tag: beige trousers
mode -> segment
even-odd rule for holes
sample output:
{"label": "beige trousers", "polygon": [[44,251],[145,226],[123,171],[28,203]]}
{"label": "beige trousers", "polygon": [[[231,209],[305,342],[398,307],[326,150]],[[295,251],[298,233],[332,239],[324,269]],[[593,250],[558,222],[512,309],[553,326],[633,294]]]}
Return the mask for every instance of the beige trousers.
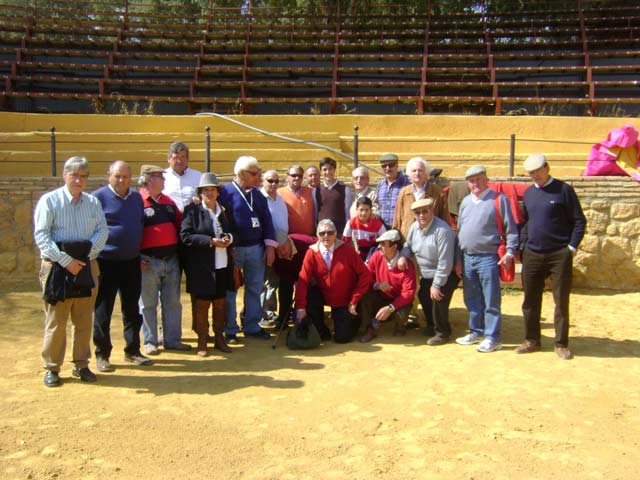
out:
{"label": "beige trousers", "polygon": [[[98,284],[99,267],[96,260],[91,260],[91,271],[95,286],[90,297],[68,299],[62,302],[57,302],[55,306],[44,302],[45,322],[42,356],[44,369],[59,372],[64,361],[67,337],[66,332],[67,321],[70,316],[73,326],[73,352],[72,361],[77,369],[88,366],[91,355],[91,349],[92,319]],[[44,291],[48,275],[53,265],[51,262],[42,260],[39,276],[41,287]]]}

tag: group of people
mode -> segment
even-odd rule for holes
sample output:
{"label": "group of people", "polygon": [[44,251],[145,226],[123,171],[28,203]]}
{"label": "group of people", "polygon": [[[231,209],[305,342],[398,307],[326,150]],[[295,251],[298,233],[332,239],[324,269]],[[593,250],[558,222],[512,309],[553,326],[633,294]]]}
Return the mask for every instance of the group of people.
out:
{"label": "group of people", "polygon": [[[584,234],[586,220],[571,186],[552,177],[544,154],[531,155],[523,165],[535,183],[524,192],[524,225],[515,224],[508,198],[489,188],[485,167],[470,167],[465,176],[469,191],[455,217],[450,215],[445,190],[430,179],[429,162],[418,156],[407,161],[406,175],[399,172],[399,158],[391,153],[379,158],[384,179],[373,189],[367,168],[353,170],[353,189],[336,179],[336,160],[324,157],[316,167],[289,166],[284,186],[276,170],[263,171],[255,157],[241,156],[235,163],[233,180],[222,186],[214,173],[201,173],[189,167],[189,146],[175,141],[168,150],[168,168],[142,165],[137,190],[131,187],[132,173],[128,164],[118,160],[109,167],[107,184],[91,194],[85,192],[90,167],[84,157],[71,157],[63,167],[64,186],[42,196],[34,212],[34,236],[42,258],[40,280],[44,293],[45,321],[43,354],[46,387],[61,385],[59,372],[65,356],[67,318],[73,322],[73,375],[88,383],[97,379],[89,367],[92,336],[98,372],[112,372],[111,320],[116,297],[120,295],[125,344],[125,361],[147,367],[162,350],[190,350],[192,346],[182,341],[181,279],[183,271],[191,301],[191,327],[197,336],[197,356],[209,355],[208,343],[226,354],[244,337],[270,339],[269,327],[283,328],[291,321],[311,320],[323,341],[350,342],[360,333],[360,342],[375,340],[381,325],[393,319],[395,335],[405,335],[408,320],[419,302],[425,315],[427,344],[434,347],[450,341],[449,303],[462,277],[464,301],[469,313],[469,333],[455,341],[465,345],[476,344],[479,352],[492,352],[501,349],[500,283],[499,266],[509,266],[522,253],[524,297],[525,341],[516,351],[524,354],[540,349],[540,313],[545,277],[551,274],[555,304],[555,352],[562,358],[571,358],[568,342],[572,258]],[[235,299],[242,284],[244,295],[239,325]],[[506,241],[506,254],[497,258],[499,242]],[[330,308],[333,332],[324,315],[325,305]]]}

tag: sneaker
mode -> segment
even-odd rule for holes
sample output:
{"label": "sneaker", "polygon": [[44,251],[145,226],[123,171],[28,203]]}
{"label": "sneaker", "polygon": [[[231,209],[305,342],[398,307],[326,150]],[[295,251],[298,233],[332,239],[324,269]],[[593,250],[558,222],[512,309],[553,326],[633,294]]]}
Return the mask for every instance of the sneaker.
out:
{"label": "sneaker", "polygon": [[96,356],[96,369],[100,372],[111,372],[115,371],[115,369],[110,363],[108,358],[98,356],[97,358]]}
{"label": "sneaker", "polygon": [[472,332],[462,337],[460,337],[456,339],[456,343],[463,345],[471,345],[475,344],[480,343],[482,336],[474,332]]}
{"label": "sneaker", "polygon": [[73,376],[79,378],[83,382],[92,383],[97,381],[96,375],[87,367],[83,367],[79,369],[75,368],[71,371]]}
{"label": "sneaker", "polygon": [[152,345],[148,345],[144,347],[144,350],[147,355],[159,355],[160,353],[160,351],[156,346]]}
{"label": "sneaker", "polygon": [[502,344],[499,342],[495,342],[487,338],[478,345],[477,350],[479,352],[485,353],[489,353],[503,349],[502,348]]}
{"label": "sneaker", "polygon": [[516,348],[515,352],[518,354],[522,354],[535,352],[540,350],[540,345],[538,342],[530,340],[525,340],[520,346]]}
{"label": "sneaker", "polygon": [[236,334],[227,334],[226,337],[226,343],[229,344],[234,345],[239,344],[239,341]]}
{"label": "sneaker", "polygon": [[149,366],[153,364],[153,361],[139,353],[135,354],[125,354],[124,360],[127,362],[132,363],[136,365],[143,366]]}
{"label": "sneaker", "polygon": [[187,351],[192,349],[191,345],[180,342],[176,344],[171,346],[170,347],[165,345],[164,348],[166,350],[170,350]]}
{"label": "sneaker", "polygon": [[437,346],[445,344],[449,341],[449,337],[447,336],[435,335],[433,336],[426,341],[427,345],[432,346]]}
{"label": "sneaker", "polygon": [[556,346],[555,348],[555,352],[560,359],[566,360],[570,360],[573,356],[572,352],[566,347],[560,346]]}
{"label": "sneaker", "polygon": [[274,320],[268,319],[263,319],[258,323],[261,328],[264,329],[269,328],[273,328],[275,325],[276,324]]}

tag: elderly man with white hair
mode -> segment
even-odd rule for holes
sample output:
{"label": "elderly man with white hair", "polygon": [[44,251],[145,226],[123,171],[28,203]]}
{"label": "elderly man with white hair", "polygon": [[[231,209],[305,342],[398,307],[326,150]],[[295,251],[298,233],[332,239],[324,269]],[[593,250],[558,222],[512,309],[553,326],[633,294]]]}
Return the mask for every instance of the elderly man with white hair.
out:
{"label": "elderly man with white hair", "polygon": [[445,197],[444,190],[439,185],[429,182],[429,177],[430,169],[427,161],[421,157],[412,157],[407,164],[407,174],[411,182],[399,192],[393,222],[393,228],[400,231],[405,240],[409,230],[415,219],[411,206],[415,201],[426,198],[433,198],[433,212],[435,216],[440,218],[447,223],[450,222],[448,206]]}
{"label": "elderly man with white hair", "polygon": [[[265,266],[271,266],[275,257],[275,249],[278,245],[271,216],[265,196],[259,190],[261,170],[255,157],[242,156],[237,159],[234,169],[235,178],[222,188],[218,202],[225,208],[227,215],[236,228],[236,265],[242,269],[244,276],[244,315],[243,330],[245,337],[254,337],[267,340],[271,335],[259,326],[262,316],[262,311],[260,298],[265,278]],[[229,291],[226,300],[226,331],[228,342],[233,344],[237,342],[236,336],[239,330],[236,320],[236,292]]]}
{"label": "elderly man with white hair", "polygon": [[353,196],[353,202],[350,208],[350,218],[354,218],[357,214],[357,208],[356,203],[360,198],[365,197],[369,198],[372,202],[372,214],[379,218],[380,216],[380,207],[377,200],[377,191],[370,186],[370,179],[368,170],[363,167],[358,167],[352,171],[352,179],[354,187]]}

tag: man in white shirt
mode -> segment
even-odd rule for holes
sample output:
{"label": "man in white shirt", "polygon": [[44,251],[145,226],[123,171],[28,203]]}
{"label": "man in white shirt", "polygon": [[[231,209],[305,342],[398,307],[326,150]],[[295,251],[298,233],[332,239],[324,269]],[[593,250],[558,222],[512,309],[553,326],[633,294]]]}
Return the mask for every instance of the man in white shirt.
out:
{"label": "man in white shirt", "polygon": [[193,198],[198,196],[196,190],[202,173],[189,167],[189,148],[184,142],[177,141],[170,144],[168,155],[168,162],[170,166],[164,171],[165,185],[162,193],[170,197],[177,206],[181,213],[185,207],[191,203]]}

